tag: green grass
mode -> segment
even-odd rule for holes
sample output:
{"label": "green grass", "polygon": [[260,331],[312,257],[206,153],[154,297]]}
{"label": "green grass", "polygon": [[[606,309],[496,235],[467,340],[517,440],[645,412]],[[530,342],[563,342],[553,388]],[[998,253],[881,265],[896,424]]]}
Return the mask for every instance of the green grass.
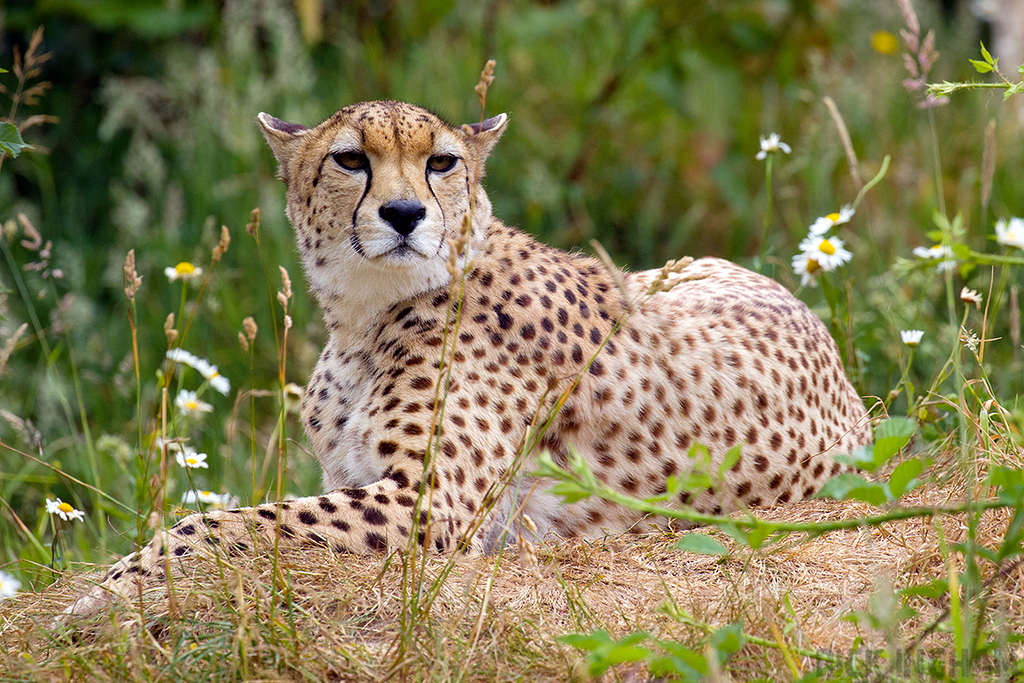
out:
{"label": "green grass", "polygon": [[[994,241],[995,221],[1024,214],[1019,188],[1024,166],[1017,100],[986,92],[956,92],[945,107],[917,109],[924,91],[906,92],[901,57],[872,50],[872,34],[904,26],[897,7],[829,9],[818,3],[529,3],[399,3],[377,16],[351,7],[298,16],[287,2],[257,12],[246,2],[226,2],[222,15],[185,12],[163,38],[126,9],[114,29],[94,16],[46,27],[57,56],[0,76],[7,89],[4,111],[16,121],[45,112],[61,119],[24,129],[25,142],[38,146],[0,164],[0,567],[43,595],[0,602],[0,629],[12,678],[183,679],[382,677],[474,680],[581,677],[614,666],[621,677],[660,668],[686,679],[691,670],[664,658],[671,651],[696,672],[723,667],[738,678],[801,679],[810,660],[834,664],[839,677],[892,671],[894,657],[911,656],[920,669],[905,679],[1007,678],[1024,626],[1014,607],[1022,546],[1022,374],[1019,302],[1024,251]],[[724,600],[669,582],[632,615],[601,601],[601,576],[571,564],[608,560],[606,575],[628,583],[614,557],[642,565],[653,550],[642,544],[606,555],[584,543],[540,551],[540,562],[503,555],[456,567],[431,559],[411,586],[430,586],[427,603],[393,587],[407,560],[284,559],[303,598],[263,568],[221,571],[199,617],[157,614],[158,630],[134,628],[130,611],[86,643],[52,642],[40,617],[66,605],[80,563],[107,564],[150,535],[150,516],[171,519],[188,488],[233,494],[244,504],[319,491],[319,477],[285,387],[305,383],[325,336],[301,279],[274,169],[253,121],[259,110],[311,125],[351,101],[387,96],[424,103],[463,121],[477,118],[472,88],[484,54],[499,60],[488,113],[510,112],[511,125],[489,165],[487,185],[498,216],[559,247],[581,247],[596,238],[616,263],[649,268],[681,255],[723,255],[771,275],[796,291],[831,327],[855,383],[875,415],[909,416],[915,436],[909,453],[870,461],[873,482],[848,482],[825,525],[799,517],[730,525],[689,549],[729,553],[720,565],[765,566],[827,530],[838,548],[877,516],[912,518],[869,527],[928,539],[883,585],[864,587],[857,605],[836,601],[838,652],[813,628],[815,597],[789,576],[779,602],[751,601],[739,570],[719,587]],[[814,220],[856,200],[856,215],[833,231],[853,254],[850,262],[803,288],[789,261]],[[980,79],[968,60],[981,57],[967,19],[952,27],[921,14],[942,53],[929,81]],[[160,432],[208,453],[209,469],[184,470],[151,445]],[[232,387],[222,396],[195,370],[164,360],[169,347],[181,347],[217,365]],[[76,50],[93,56],[95,96],[80,103],[65,76]],[[181,389],[199,390],[213,411],[190,419],[172,405]],[[959,262],[943,273],[911,249],[946,243]],[[57,497],[84,511],[83,522],[64,522],[44,512],[44,500]],[[775,131],[793,151],[757,162],[758,138]],[[163,270],[185,260],[205,269],[202,281],[170,282]],[[252,605],[233,604],[233,577],[257,582]],[[131,248],[142,286],[127,298],[122,267]],[[112,33],[135,51],[138,67],[123,68]],[[294,281],[285,331],[280,265]],[[822,97],[831,96],[852,144],[847,149]],[[223,224],[232,236],[223,260],[211,261]],[[249,315],[259,328],[244,350],[238,338]],[[12,12],[15,29],[49,16]],[[923,330],[919,347],[904,345],[900,330]],[[962,286],[981,292],[981,307],[960,300]],[[538,597],[528,611],[519,592],[531,584]],[[330,583],[313,577],[322,562],[332,567]],[[49,94],[30,90],[46,78],[56,82]],[[596,494],[578,472],[577,494]]]}

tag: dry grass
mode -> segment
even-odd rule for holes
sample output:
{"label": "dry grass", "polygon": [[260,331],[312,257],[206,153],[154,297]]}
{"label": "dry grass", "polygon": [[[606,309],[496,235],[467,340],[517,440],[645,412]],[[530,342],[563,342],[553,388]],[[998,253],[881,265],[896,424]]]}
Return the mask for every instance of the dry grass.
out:
{"label": "dry grass", "polygon": [[[734,678],[789,679],[817,664],[799,653],[812,651],[846,657],[860,638],[862,651],[887,648],[885,636],[842,617],[871,609],[870,598],[879,586],[907,587],[947,576],[933,520],[910,520],[807,539],[792,538],[758,552],[731,545],[724,535],[715,534],[732,550],[727,558],[689,554],[674,548],[678,535],[624,536],[598,541],[567,541],[538,549],[536,565],[511,551],[499,556],[459,558],[428,615],[410,618],[401,557],[336,556],[321,550],[290,551],[281,559],[276,590],[270,561],[243,560],[230,567],[210,561],[197,567],[197,580],[176,582],[173,617],[164,595],[147,600],[144,629],[136,609],[124,606],[91,620],[71,641],[60,642],[49,629],[51,621],[88,583],[88,574],[73,574],[40,593],[24,594],[0,604],[0,677],[16,680],[380,680],[566,680],[587,677],[583,655],[556,640],[559,635],[603,629],[618,637],[637,630],[695,645],[705,633],[704,627],[679,622],[663,608],[670,603],[700,624],[719,626],[741,620],[744,632],[784,646],[777,648],[749,645],[729,665]],[[771,520],[804,521],[854,518],[866,515],[871,508],[856,502],[813,501],[763,512]],[[991,581],[993,606],[1007,617],[1008,629],[1021,635],[1023,571],[1020,567]],[[919,616],[903,623],[895,638],[903,648],[946,609],[941,601],[913,598]],[[1005,531],[1008,515],[1000,511],[985,514],[977,534],[984,545],[996,544]],[[921,643],[922,652],[941,658],[950,650],[950,635],[939,628]],[[951,491],[931,486],[906,504],[923,505],[947,502]],[[424,584],[430,586],[444,570],[445,558],[429,557],[424,566]],[[955,542],[966,532],[961,519],[940,520],[948,542]],[[786,665],[782,650],[794,652],[797,671]],[[643,675],[620,666],[619,675]]]}

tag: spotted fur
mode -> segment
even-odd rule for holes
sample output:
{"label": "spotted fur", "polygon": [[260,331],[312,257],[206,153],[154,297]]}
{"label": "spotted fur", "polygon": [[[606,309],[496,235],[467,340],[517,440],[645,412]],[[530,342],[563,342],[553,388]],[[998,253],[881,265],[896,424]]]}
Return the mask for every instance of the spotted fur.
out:
{"label": "spotted fur", "polygon": [[[508,123],[504,114],[467,129],[453,128],[418,106],[389,101],[352,105],[311,130],[261,114],[258,121],[280,167],[307,279],[323,310],[330,337],[306,390],[302,413],[309,441],[323,469],[325,494],[293,501],[190,516],[111,569],[101,586],[72,610],[85,609],[109,591],[128,595],[136,578],[162,579],[166,568],[205,547],[232,555],[272,541],[325,545],[340,553],[382,552],[416,543],[441,551],[489,551],[516,537],[522,513],[529,515],[540,539],[648,529],[660,522],[594,498],[563,507],[550,491],[551,481],[529,479],[530,458],[543,449],[565,464],[571,448],[582,454],[600,481],[641,498],[665,492],[666,478],[692,470],[691,448],[703,443],[717,466],[731,447],[741,446],[741,456],[718,487],[676,501],[704,512],[781,504],[809,497],[842,468],[829,455],[862,445],[871,438],[864,407],[845,375],[835,344],[815,315],[778,283],[720,259],[701,259],[684,268],[682,281],[669,291],[645,296],[658,271],[612,274],[598,260],[548,247],[494,218],[481,182],[484,161]],[[455,265],[467,272],[462,300],[450,294],[450,248],[467,220],[470,241]],[[506,489],[501,486],[532,434],[541,440]],[[568,395],[546,431],[539,429],[561,395]]]}

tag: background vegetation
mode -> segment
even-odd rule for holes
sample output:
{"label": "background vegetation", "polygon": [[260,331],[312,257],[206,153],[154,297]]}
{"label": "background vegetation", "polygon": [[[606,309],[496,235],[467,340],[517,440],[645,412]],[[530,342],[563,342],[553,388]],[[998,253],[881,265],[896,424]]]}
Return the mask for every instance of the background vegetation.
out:
{"label": "background vegetation", "polygon": [[[488,95],[488,113],[509,112],[512,124],[489,164],[487,184],[498,216],[561,248],[583,248],[597,238],[617,262],[638,270],[684,255],[719,255],[766,271],[796,291],[832,325],[860,391],[920,420],[925,440],[940,444],[964,425],[948,406],[974,377],[985,380],[974,403],[998,397],[1011,446],[1017,449],[1023,418],[1018,292],[1024,270],[965,256],[948,278],[912,257],[912,248],[944,240],[976,253],[1022,255],[993,242],[994,220],[1024,214],[1021,106],[988,92],[957,94],[945,107],[919,108],[924,93],[908,91],[898,31],[906,25],[897,4],[799,0],[676,2],[656,0],[524,0],[318,3],[305,1],[13,0],[3,12],[1,66],[11,69],[38,26],[45,26],[39,80],[53,86],[16,110],[14,119],[46,114],[22,132],[33,148],[0,165],[0,223],[5,224],[0,271],[0,349],[28,324],[0,362],[0,565],[40,588],[69,560],[103,563],[130,550],[153,507],[168,510],[188,487],[231,493],[248,503],[277,491],[300,494],[318,490],[318,473],[294,415],[279,409],[283,383],[304,384],[323,338],[321,321],[304,289],[272,157],[253,123],[258,111],[312,125],[346,103],[390,97],[426,105],[457,123],[480,118],[472,87],[486,58],[497,59],[497,78]],[[229,396],[206,392],[214,413],[178,429],[210,460],[191,482],[177,475],[155,487],[150,436],[158,412],[167,314],[175,313],[183,347],[217,365],[232,384]],[[891,159],[886,173],[839,232],[854,258],[823,287],[802,287],[789,262],[812,221],[853,201],[859,189],[824,96],[836,102],[865,181]],[[944,18],[929,4],[917,7],[924,30],[935,29],[940,56],[929,81],[972,79],[982,28],[966,11]],[[960,333],[961,304],[948,294],[966,285],[982,292],[989,308],[965,329],[992,341],[954,372],[942,370]],[[285,366],[281,372],[278,264],[295,282]],[[58,535],[43,501],[57,496],[86,512],[86,521]],[[773,158],[770,198],[757,140],[776,131],[793,151]],[[167,280],[164,268],[189,260],[210,274],[202,288]],[[124,295],[123,262],[132,248],[142,280],[133,313]],[[266,458],[283,434],[291,438],[282,479]],[[246,316],[253,316],[260,330],[247,354],[237,340]],[[19,78],[6,72],[0,114],[9,115]],[[209,266],[223,224],[234,238],[222,262]],[[910,364],[899,330],[926,330]],[[244,230],[254,206],[262,210],[258,245]],[[175,385],[194,389],[201,381],[194,372]],[[137,384],[132,330],[137,334],[139,379]],[[34,244],[25,225],[36,227],[42,240]]]}

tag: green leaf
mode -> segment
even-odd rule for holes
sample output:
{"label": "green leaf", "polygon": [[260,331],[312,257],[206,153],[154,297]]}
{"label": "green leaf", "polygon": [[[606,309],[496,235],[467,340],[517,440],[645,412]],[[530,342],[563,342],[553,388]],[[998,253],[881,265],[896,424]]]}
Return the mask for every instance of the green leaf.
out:
{"label": "green leaf", "polygon": [[992,66],[988,63],[976,60],[969,60],[974,67],[978,73],[988,73],[993,71]]}
{"label": "green leaf", "polygon": [[[722,627],[710,635],[709,642],[716,650],[725,655],[735,654],[747,643],[739,623],[733,623]],[[724,657],[721,662],[724,663]]]}
{"label": "green leaf", "polygon": [[879,424],[875,431],[875,441],[872,446],[856,449],[850,456],[836,456],[836,460],[869,471],[873,471],[890,459],[894,455],[904,448],[917,431],[917,422],[908,418],[897,417],[888,419]]}
{"label": "green leaf", "polygon": [[721,464],[718,469],[719,478],[724,478],[726,472],[727,472],[740,460],[741,454],[741,445],[737,444],[728,450],[725,455]]}
{"label": "green leaf", "polygon": [[985,62],[989,65],[995,66],[997,62],[991,55],[984,45],[984,43],[980,41],[980,47],[981,53]]}
{"label": "green leaf", "polygon": [[849,454],[837,454],[832,458],[836,461],[860,469],[872,469],[874,458],[873,444],[857,448]]}
{"label": "green leaf", "polygon": [[966,245],[959,243],[949,245],[955,257],[962,261],[970,259],[970,248]]}
{"label": "green leaf", "polygon": [[609,668],[623,662],[632,662],[639,661],[648,657],[652,654],[650,649],[638,644],[650,638],[649,634],[642,632],[631,633],[618,641],[612,641],[608,633],[600,630],[589,635],[577,634],[570,634],[559,636],[557,640],[577,648],[591,653],[588,657],[590,675],[597,677]]}
{"label": "green leaf", "polygon": [[900,596],[904,597],[911,596],[916,596],[933,599],[937,599],[947,593],[949,587],[948,578],[941,578],[926,583],[908,587],[899,591]]}
{"label": "green leaf", "polygon": [[724,556],[728,554],[728,550],[718,541],[706,535],[700,534],[687,534],[679,540],[676,547],[681,550],[698,554],[709,555]]}
{"label": "green leaf", "polygon": [[748,531],[746,537],[747,545],[753,549],[758,549],[764,542],[776,529],[773,525],[766,523],[761,523]]}
{"label": "green leaf", "polygon": [[583,650],[592,652],[603,645],[609,644],[612,642],[607,632],[601,631],[597,631],[592,634],[568,634],[556,637],[556,640],[577,648]]}
{"label": "green leaf", "polygon": [[8,122],[4,122],[0,124],[0,152],[10,155],[12,157],[17,157],[25,147],[32,147],[24,142],[18,129],[13,123]]}
{"label": "green leaf", "polygon": [[915,458],[906,461],[897,466],[890,476],[889,481],[890,491],[893,499],[897,499],[919,483],[914,479],[922,470],[925,464],[920,460]]}
{"label": "green leaf", "polygon": [[888,486],[883,483],[869,482],[862,477],[853,473],[848,472],[839,475],[830,480],[821,488],[816,497],[829,497],[838,500],[861,500],[873,505],[880,505],[888,499]]}
{"label": "green leaf", "polygon": [[592,493],[574,482],[563,481],[551,488],[550,491],[555,494],[563,497],[566,504],[571,504],[590,497]]}
{"label": "green leaf", "polygon": [[1024,498],[1024,470],[1017,469],[1000,466],[992,467],[988,484],[999,489],[998,496],[1001,501],[1013,505]]}

